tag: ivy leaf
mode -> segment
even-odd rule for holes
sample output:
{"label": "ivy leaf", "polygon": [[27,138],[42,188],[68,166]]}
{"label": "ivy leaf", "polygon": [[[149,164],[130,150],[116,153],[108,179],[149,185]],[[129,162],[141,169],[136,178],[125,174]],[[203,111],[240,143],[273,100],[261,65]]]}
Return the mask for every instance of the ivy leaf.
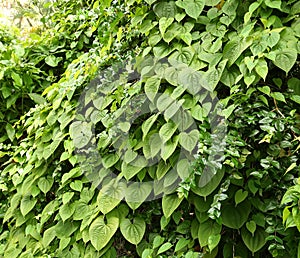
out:
{"label": "ivy leaf", "polygon": [[170,140],[166,142],[165,143],[162,147],[161,152],[161,156],[164,161],[166,161],[175,151],[178,144],[179,137],[177,137],[175,136],[173,140],[174,141]]}
{"label": "ivy leaf", "polygon": [[104,217],[105,216],[101,216],[94,220],[89,229],[89,236],[92,244],[95,248],[98,251],[105,247],[113,236],[117,230],[119,226],[119,218],[111,214],[107,214],[106,216],[106,220],[107,222],[105,224]]}
{"label": "ivy leaf", "polygon": [[125,219],[121,220],[120,227],[121,232],[125,239],[132,244],[136,245],[140,243],[144,235],[146,227],[146,223],[145,222],[142,218],[138,218],[138,217],[133,219],[133,223],[131,223],[129,219]]}
{"label": "ivy leaf", "polygon": [[221,235],[219,234],[215,234],[217,235],[210,235],[208,239],[208,247],[211,252],[219,243],[221,239]]}
{"label": "ivy leaf", "polygon": [[203,10],[205,4],[205,0],[180,0],[182,1],[177,1],[176,4],[178,7],[183,8],[188,15],[193,18],[196,19],[198,18]]}
{"label": "ivy leaf", "polygon": [[294,65],[297,59],[297,51],[293,49],[284,49],[286,50],[281,50],[275,51],[276,55],[276,57],[274,61],[273,59],[273,63],[278,67],[288,73]]}
{"label": "ivy leaf", "polygon": [[254,235],[255,230],[256,232],[256,224],[252,219],[251,221],[246,223],[246,227],[252,235],[253,237]]}
{"label": "ivy leaf", "polygon": [[221,212],[222,213],[221,217],[224,225],[230,228],[237,229],[241,228],[247,220],[250,212],[251,210],[251,206],[249,202],[248,201],[244,201],[235,207],[231,205],[224,205]]}

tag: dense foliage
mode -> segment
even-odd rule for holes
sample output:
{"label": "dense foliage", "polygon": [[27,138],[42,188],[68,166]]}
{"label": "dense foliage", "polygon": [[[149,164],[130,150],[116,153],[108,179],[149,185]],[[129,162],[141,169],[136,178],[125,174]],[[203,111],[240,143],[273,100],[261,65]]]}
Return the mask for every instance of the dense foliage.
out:
{"label": "dense foliage", "polygon": [[298,0],[245,0],[184,0],[170,1],[156,0],[134,1],[71,1],[61,0],[44,6],[43,26],[34,28],[25,35],[0,27],[0,99],[0,129],[3,135],[0,139],[1,235],[0,255],[4,257],[242,257],[296,257],[300,255],[300,217],[299,206],[300,92],[300,5]]}

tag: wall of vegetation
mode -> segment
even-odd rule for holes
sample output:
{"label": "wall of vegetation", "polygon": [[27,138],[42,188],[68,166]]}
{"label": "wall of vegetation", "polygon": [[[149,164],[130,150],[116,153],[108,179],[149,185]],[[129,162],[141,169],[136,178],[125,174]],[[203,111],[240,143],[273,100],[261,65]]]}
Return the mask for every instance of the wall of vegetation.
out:
{"label": "wall of vegetation", "polygon": [[[0,27],[0,173],[0,257],[7,257],[187,257],[300,257],[300,213],[299,208],[300,190],[299,171],[300,127],[300,2],[296,0],[177,0],[75,1],[59,0],[46,6],[41,28],[34,28],[24,35],[16,30]],[[126,82],[124,86],[112,85],[107,93],[100,87],[98,94],[86,94],[85,105],[94,107],[93,112],[86,110],[84,116],[90,118],[88,123],[74,122],[82,93],[99,72],[119,61],[137,59],[136,73],[140,79]],[[148,112],[132,123],[130,129],[125,125],[120,129],[129,134],[130,140],[126,147],[117,145],[111,125],[117,123],[121,112],[141,93],[161,112],[154,114]],[[211,98],[219,98],[222,107],[221,115],[227,128],[223,155],[218,159],[211,160],[213,137],[209,115],[213,110]],[[151,201],[135,201],[128,190],[127,180],[143,183],[157,179],[168,194]],[[96,179],[92,183],[80,162],[82,157],[76,152],[76,144],[86,149],[93,140],[102,158],[102,166],[89,168]],[[176,117],[181,115],[180,109],[174,111],[173,103],[181,103],[183,111],[196,122],[193,129]],[[183,151],[187,157],[196,149],[197,158],[187,169],[176,161]],[[149,189],[146,184],[134,191],[145,199],[160,194],[160,189]],[[200,180],[208,166],[213,173],[205,183]],[[207,93],[199,93],[202,77],[207,81]],[[96,138],[84,133],[93,125],[96,127]],[[180,184],[172,188],[178,179],[171,172],[175,166],[179,175]],[[160,60],[174,60],[171,68]],[[108,169],[118,176],[113,179],[107,174]],[[148,164],[158,156],[162,158],[158,163]],[[169,96],[173,102],[166,101],[160,96]],[[84,135],[84,141],[78,142],[78,135]]]}

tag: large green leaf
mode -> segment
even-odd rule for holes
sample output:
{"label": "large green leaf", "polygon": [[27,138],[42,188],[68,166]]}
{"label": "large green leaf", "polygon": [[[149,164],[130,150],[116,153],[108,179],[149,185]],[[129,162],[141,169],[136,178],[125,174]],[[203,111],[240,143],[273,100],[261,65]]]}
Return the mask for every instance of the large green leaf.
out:
{"label": "large green leaf", "polygon": [[235,205],[228,204],[223,206],[221,212],[222,221],[224,225],[230,228],[237,229],[241,228],[246,222],[250,213],[251,209],[251,205],[247,200],[243,202],[235,206]]}
{"label": "large green leaf", "polygon": [[120,227],[121,232],[125,239],[129,242],[135,245],[136,245],[141,242],[142,239],[145,233],[146,225],[145,221],[141,218],[137,217],[133,219],[133,224],[129,219],[125,219],[121,220]]}
{"label": "large green leaf", "polygon": [[179,136],[179,142],[181,146],[185,149],[190,152],[195,148],[199,140],[199,131],[196,129],[193,130],[187,133],[185,132],[181,132]]}
{"label": "large green leaf", "polygon": [[155,4],[153,9],[155,13],[159,18],[166,17],[166,18],[175,17],[175,16],[177,12],[177,8],[174,1],[170,1],[166,2],[160,2],[156,4]]}
{"label": "large green leaf", "polygon": [[31,196],[32,195],[28,194],[26,195],[22,198],[20,206],[20,210],[23,216],[27,215],[34,207],[36,205],[37,201],[36,199],[31,198]]}
{"label": "large green leaf", "polygon": [[248,249],[253,253],[257,252],[259,250],[265,245],[268,234],[261,228],[257,228],[254,233],[254,235],[253,235],[245,228],[244,227],[241,231],[241,235],[244,242]]}
{"label": "large green leaf", "polygon": [[147,80],[145,84],[145,92],[150,101],[153,102],[156,95],[158,91],[160,85],[160,81],[161,81],[159,77],[153,76],[155,77],[151,77],[148,79]]}
{"label": "large green leaf", "polygon": [[[117,230],[119,226],[119,218],[113,214],[107,214],[104,220],[104,216],[100,216],[94,220],[89,229],[89,236],[92,244],[95,248],[98,251],[105,247],[113,236]],[[106,218],[106,223],[105,221]]]}
{"label": "large green leaf", "polygon": [[274,61],[273,59],[273,63],[278,67],[288,73],[294,65],[297,59],[297,51],[293,49],[286,49],[282,50],[279,50],[274,53],[276,53],[276,57]]}
{"label": "large green leaf", "polygon": [[183,199],[183,197],[179,197],[176,192],[175,194],[167,195],[163,196],[162,201],[162,207],[164,215],[166,218],[170,217],[173,213],[178,207],[182,201]]}
{"label": "large green leaf", "polygon": [[201,246],[205,246],[208,245],[210,236],[214,236],[220,234],[222,226],[210,219],[206,221],[199,224],[198,235],[199,241]]}
{"label": "large green leaf", "polygon": [[171,121],[168,121],[170,122],[164,124],[160,129],[159,131],[159,135],[162,141],[162,143],[165,143],[170,140],[172,136],[173,136],[177,129],[177,127],[175,123]]}
{"label": "large green leaf", "polygon": [[113,179],[102,188],[99,193],[97,198],[97,202],[100,210],[103,214],[106,214],[113,210],[120,202],[124,197],[126,186],[124,182],[121,182],[115,179]]}
{"label": "large green leaf", "polygon": [[188,15],[193,18],[196,19],[199,17],[203,10],[205,4],[205,0],[178,0],[175,4],[181,8],[183,8]]}

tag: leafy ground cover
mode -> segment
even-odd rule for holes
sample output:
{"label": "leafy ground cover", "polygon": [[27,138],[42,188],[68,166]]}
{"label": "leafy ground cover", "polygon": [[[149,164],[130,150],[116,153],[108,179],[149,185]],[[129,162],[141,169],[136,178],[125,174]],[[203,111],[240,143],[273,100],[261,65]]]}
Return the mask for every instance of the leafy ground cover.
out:
{"label": "leafy ground cover", "polygon": [[4,257],[251,257],[298,257],[300,253],[299,235],[300,225],[299,203],[300,95],[300,36],[299,1],[262,0],[254,1],[229,0],[127,1],[59,1],[46,5],[42,26],[29,31],[25,38],[16,31],[0,29],[0,99],[0,163],[1,203],[0,254]]}

